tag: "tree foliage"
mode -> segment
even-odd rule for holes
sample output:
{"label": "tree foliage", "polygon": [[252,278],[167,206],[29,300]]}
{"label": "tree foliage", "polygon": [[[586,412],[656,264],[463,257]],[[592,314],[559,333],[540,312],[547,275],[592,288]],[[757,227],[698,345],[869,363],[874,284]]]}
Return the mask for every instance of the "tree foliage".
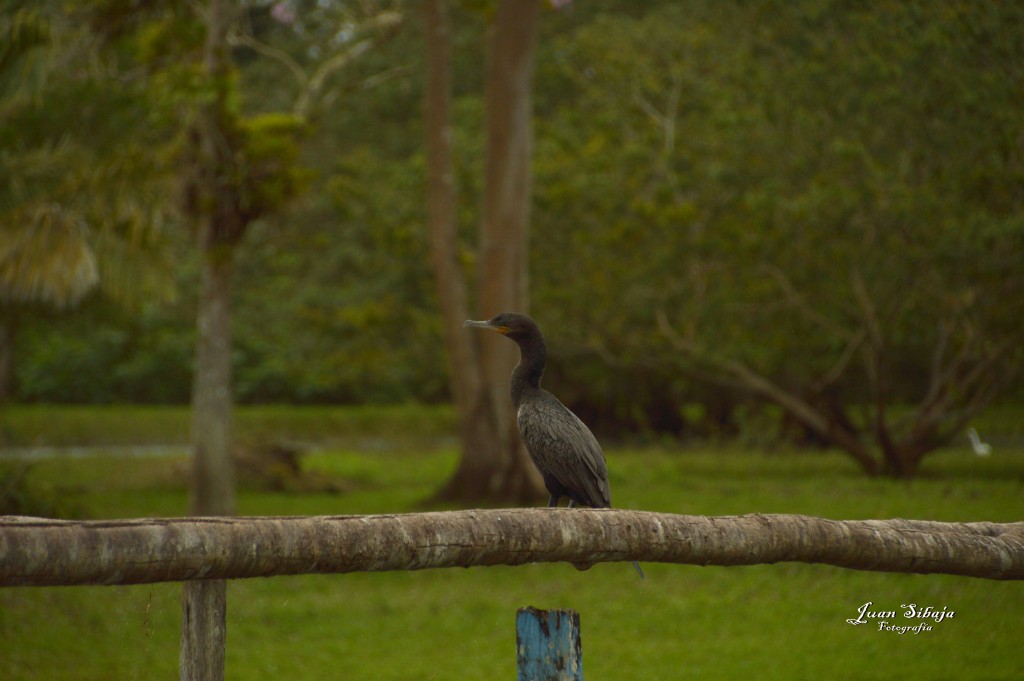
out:
{"label": "tree foliage", "polygon": [[[600,430],[730,428],[749,396],[787,395],[868,445],[878,468],[897,465],[878,458],[884,439],[939,443],[988,399],[1004,393],[1021,364],[1022,154],[1022,10],[1010,3],[715,2],[581,3],[543,13],[537,63],[535,176],[530,257],[532,308],[551,338],[549,382]],[[392,18],[329,41],[332,26],[349,25],[328,12],[401,11],[396,3],[300,3],[249,4],[234,48],[242,96],[234,103],[245,116],[278,110],[311,83],[325,49],[339,56],[367,39],[376,47],[348,68],[332,72],[309,110],[312,127],[295,151],[316,172],[267,185],[282,188],[294,180],[311,189],[304,199],[270,220],[258,220],[259,244],[246,244],[238,281],[236,383],[242,400],[437,400],[447,398],[441,336],[423,238],[425,162],[419,116],[424,56],[418,21]],[[479,262],[473,242],[483,187],[483,47],[486,12],[477,2],[453,4],[453,107],[460,262],[469,276]],[[167,41],[199,45],[194,23],[175,10],[123,45],[167,62],[151,79],[167,104],[197,89],[189,70],[167,57]],[[179,337],[188,302],[180,302],[130,331],[126,347],[156,347],[147,336]],[[114,129],[134,114],[109,91],[81,119],[82,129],[104,129],[94,112],[115,111]],[[129,13],[92,22],[102,36],[128,35]],[[246,168],[263,167],[258,151],[275,138],[259,134]],[[23,378],[45,363],[27,347]],[[297,12],[290,24],[271,13],[280,4]],[[797,429],[820,441],[824,435],[798,417]],[[26,390],[34,399],[54,399],[59,390]],[[893,418],[892,405],[911,405],[907,420]],[[84,91],[56,109],[73,113]],[[705,417],[699,424],[689,405],[700,404]]]}
{"label": "tree foliage", "polygon": [[[577,205],[554,256],[573,251],[573,273],[598,272],[581,306],[578,288],[550,286],[557,308],[578,310],[578,328],[602,329],[602,337],[576,337],[576,343],[600,357],[658,363],[774,400],[818,436],[849,449],[868,470],[912,475],[922,454],[945,441],[1001,390],[1020,363],[1020,303],[1005,298],[1006,287],[1023,283],[1011,264],[1024,247],[1020,207],[1010,197],[1021,178],[1020,123],[1004,114],[1020,107],[1022,72],[1013,55],[1021,35],[1005,28],[1018,18],[972,4],[952,10],[920,2],[865,8],[844,5],[695,3],[691,8],[666,8],[634,22],[597,20],[567,42],[561,81],[572,94],[565,125],[557,116],[551,121],[551,206]],[[888,407],[909,402],[918,406],[911,418],[894,424]],[[539,270],[565,277],[565,266],[544,260]],[[858,402],[869,408],[860,418],[846,412]],[[980,67],[1001,76],[975,79]],[[610,58],[605,47],[614,40],[621,47]]]}
{"label": "tree foliage", "polygon": [[[8,3],[0,28],[5,46],[0,59],[0,150],[0,298],[7,303],[42,302],[62,307],[75,304],[95,287],[124,304],[138,304],[146,297],[171,296],[167,262],[158,242],[165,222],[159,195],[162,183],[147,152],[157,140],[146,132],[143,96],[135,83],[108,80],[109,65],[97,51],[95,39],[70,17],[54,15],[45,4]],[[136,130],[139,135],[125,139],[125,130]]]}

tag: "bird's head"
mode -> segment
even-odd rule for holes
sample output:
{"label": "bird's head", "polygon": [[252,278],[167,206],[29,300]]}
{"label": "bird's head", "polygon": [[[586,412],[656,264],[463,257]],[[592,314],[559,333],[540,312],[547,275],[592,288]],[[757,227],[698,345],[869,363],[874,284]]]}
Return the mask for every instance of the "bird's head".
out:
{"label": "bird's head", "polygon": [[516,313],[502,313],[489,320],[481,321],[468,320],[463,323],[465,327],[481,328],[490,329],[517,341],[534,336],[540,336],[540,332],[536,323],[528,316]]}

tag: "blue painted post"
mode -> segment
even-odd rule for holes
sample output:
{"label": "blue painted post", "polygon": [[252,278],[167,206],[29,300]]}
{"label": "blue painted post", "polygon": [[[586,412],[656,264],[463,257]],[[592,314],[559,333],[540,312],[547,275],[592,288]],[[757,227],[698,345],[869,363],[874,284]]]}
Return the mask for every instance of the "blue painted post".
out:
{"label": "blue painted post", "polygon": [[561,610],[542,610],[532,607],[517,609],[516,625],[518,681],[583,681],[579,613],[569,609]]}

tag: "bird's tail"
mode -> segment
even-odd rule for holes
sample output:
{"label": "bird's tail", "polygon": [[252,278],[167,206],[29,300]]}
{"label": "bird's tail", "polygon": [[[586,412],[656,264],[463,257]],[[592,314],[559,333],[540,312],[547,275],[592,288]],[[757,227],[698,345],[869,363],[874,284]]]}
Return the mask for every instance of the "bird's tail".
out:
{"label": "bird's tail", "polygon": [[641,579],[645,579],[645,575],[640,565],[637,561],[632,561],[632,564],[638,573]]}

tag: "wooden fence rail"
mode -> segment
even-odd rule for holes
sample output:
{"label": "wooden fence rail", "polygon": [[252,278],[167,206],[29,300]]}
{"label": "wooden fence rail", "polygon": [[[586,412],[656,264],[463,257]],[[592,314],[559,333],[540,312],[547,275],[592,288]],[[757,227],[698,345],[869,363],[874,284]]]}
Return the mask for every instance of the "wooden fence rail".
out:
{"label": "wooden fence rail", "polygon": [[502,509],[364,516],[145,519],[112,521],[64,521],[19,517],[0,517],[0,586],[130,584],[203,579],[230,579],[314,573],[403,570],[565,561],[583,568],[598,562],[633,560],[696,565],[749,565],[790,561],[825,564],[861,570],[950,574],[995,579],[1024,579],[1024,523],[951,523],[905,520],[832,520],[796,515],[693,516],[611,509]]}

